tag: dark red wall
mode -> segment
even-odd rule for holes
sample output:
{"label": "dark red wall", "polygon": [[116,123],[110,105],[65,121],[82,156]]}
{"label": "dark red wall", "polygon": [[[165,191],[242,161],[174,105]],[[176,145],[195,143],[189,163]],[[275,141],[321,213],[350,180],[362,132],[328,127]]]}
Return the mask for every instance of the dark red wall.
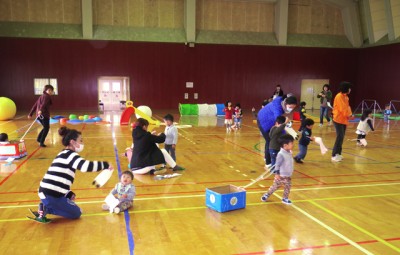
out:
{"label": "dark red wall", "polygon": [[[400,44],[394,44],[392,45],[388,45],[363,49],[360,50],[360,53],[358,67],[357,92],[355,99],[359,104],[364,99],[372,99],[377,100],[381,107],[383,107],[391,100],[400,100]],[[399,103],[396,107],[398,111],[400,108]]]}
{"label": "dark red wall", "polygon": [[[0,38],[0,76],[1,96],[9,97],[16,102],[18,109],[29,109],[37,97],[33,96],[33,78],[58,77],[59,95],[54,98],[54,110],[73,110],[78,109],[89,110],[96,109],[98,97],[97,80],[98,76],[129,76],[131,83],[131,97],[135,105],[149,105],[152,109],[169,108],[177,108],[179,103],[217,103],[224,102],[228,99],[241,103],[244,108],[258,107],[264,99],[269,97],[278,83],[282,85],[284,91],[300,95],[301,79],[330,79],[335,91],[339,82],[343,80],[357,82],[357,73],[363,68],[357,68],[360,49],[340,49],[252,46],[196,44],[193,49],[182,44],[160,43],[118,42],[71,40],[32,39]],[[194,82],[194,89],[186,89],[184,84],[188,81]],[[190,92],[191,100],[183,100],[183,92]],[[193,92],[199,93],[199,100],[193,100]]]}

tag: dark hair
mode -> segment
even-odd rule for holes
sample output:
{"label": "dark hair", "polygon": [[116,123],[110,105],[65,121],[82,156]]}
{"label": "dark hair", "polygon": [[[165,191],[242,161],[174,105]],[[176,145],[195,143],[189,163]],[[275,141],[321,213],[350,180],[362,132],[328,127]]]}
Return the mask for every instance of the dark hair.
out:
{"label": "dark hair", "polygon": [[71,140],[76,140],[81,133],[81,132],[74,129],[70,129],[66,127],[61,127],[58,131],[59,135],[62,136],[62,143],[64,146],[68,146],[69,145]]}
{"label": "dark hair", "polygon": [[241,107],[240,103],[238,103],[234,106],[237,107],[241,108]]}
{"label": "dark hair", "polygon": [[266,106],[269,102],[268,99],[266,99],[262,102],[262,106]]}
{"label": "dark hair", "polygon": [[372,113],[372,110],[370,109],[366,109],[362,114],[361,119],[360,117],[361,121],[364,121],[368,116],[368,115]]}
{"label": "dark hair", "polygon": [[133,181],[134,177],[134,176],[132,172],[128,170],[125,171],[121,173],[121,176],[124,175],[129,175]]}
{"label": "dark hair", "polygon": [[302,101],[300,104],[301,108],[302,107],[306,106],[306,102]]}
{"label": "dark hair", "polygon": [[279,84],[277,84],[276,87],[281,87],[281,85]]}
{"label": "dark hair", "polygon": [[306,118],[304,121],[304,126],[307,126],[314,125],[315,122],[313,122],[315,121],[309,118]]}
{"label": "dark hair", "polygon": [[279,124],[283,124],[286,120],[287,119],[283,116],[279,116],[277,117],[275,122],[277,122]]}
{"label": "dark hair", "polygon": [[43,91],[43,93],[47,91],[49,89],[53,90],[54,92],[54,87],[52,85],[48,84],[49,85],[45,85]]}
{"label": "dark hair", "polygon": [[280,147],[283,147],[283,145],[288,144],[289,144],[289,143],[294,141],[294,139],[291,135],[287,134],[285,134],[281,135],[278,139],[278,143],[282,146]]}
{"label": "dark hair", "polygon": [[386,104],[385,107],[389,107],[390,105],[391,104]]}
{"label": "dark hair", "polygon": [[164,120],[168,120],[172,122],[174,121],[174,117],[170,114],[168,114],[164,116]]}
{"label": "dark hair", "polygon": [[0,142],[4,142],[8,141],[8,135],[5,133],[1,133],[0,136]]}
{"label": "dark hair", "polygon": [[286,104],[292,105],[294,105],[292,104],[297,105],[297,100],[295,96],[290,96],[286,98],[285,101]]}
{"label": "dark hair", "polygon": [[143,126],[148,126],[149,124],[148,120],[147,120],[143,118],[139,118],[135,123],[135,127],[139,127],[143,128]]}
{"label": "dark hair", "polygon": [[329,91],[330,88],[330,85],[328,84],[324,84],[323,86],[323,90],[326,86],[327,87]]}
{"label": "dark hair", "polygon": [[353,85],[349,82],[343,81],[345,82],[341,82],[339,86],[339,91],[342,93],[348,93],[352,86]]}
{"label": "dark hair", "polygon": [[226,100],[225,106],[227,107],[229,102],[230,103],[232,102],[228,100],[227,102]]}

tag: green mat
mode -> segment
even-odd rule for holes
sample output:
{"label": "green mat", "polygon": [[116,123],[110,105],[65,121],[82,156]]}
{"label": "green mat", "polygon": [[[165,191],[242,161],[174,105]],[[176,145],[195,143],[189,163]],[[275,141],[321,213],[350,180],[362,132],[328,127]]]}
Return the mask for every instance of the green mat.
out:
{"label": "green mat", "polygon": [[179,111],[181,115],[198,115],[198,105],[196,104],[179,104]]}

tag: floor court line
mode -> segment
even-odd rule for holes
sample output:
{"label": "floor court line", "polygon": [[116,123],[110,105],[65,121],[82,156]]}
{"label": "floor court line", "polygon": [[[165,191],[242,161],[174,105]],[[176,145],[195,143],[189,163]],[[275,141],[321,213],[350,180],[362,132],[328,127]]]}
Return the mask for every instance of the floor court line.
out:
{"label": "floor court line", "polygon": [[330,210],[323,206],[319,204],[314,201],[310,201],[310,203],[324,211],[338,219],[344,222],[361,232],[367,235],[381,243],[385,245],[399,253],[400,253],[400,248],[397,247],[389,243],[383,239],[375,235],[363,228],[354,223],[347,219]]}
{"label": "floor court line", "polygon": [[[239,182],[247,182],[252,180],[250,179],[243,179],[239,180],[231,180],[215,181],[205,182],[177,183],[157,184],[139,185],[135,186],[141,188],[149,187],[153,187],[176,186],[198,185],[209,184],[230,183]],[[331,178],[348,176],[382,175],[395,174],[400,174],[400,172],[375,172],[377,173],[355,174],[344,174],[334,175],[316,176],[313,178]],[[18,194],[22,194],[37,193],[37,191],[33,190],[31,191],[26,191],[4,192],[0,192],[0,195]],[[112,189],[113,187],[104,186],[100,188],[77,188],[73,190],[105,190]],[[365,183],[366,181],[360,182],[351,182],[331,183],[327,183],[324,185],[329,185],[333,184],[337,185],[341,184],[358,183]],[[293,180],[300,179],[305,179],[309,177],[303,176],[298,176],[300,177],[292,178]],[[400,181],[398,180],[374,180],[370,182],[385,181]],[[299,186],[310,186],[308,185],[293,185],[294,187]],[[273,180],[273,178],[267,178],[266,180]],[[33,160],[35,159],[30,159]]]}
{"label": "floor court line", "polygon": [[[330,248],[347,246],[351,246],[350,245],[349,243],[336,243],[334,244],[322,245],[318,245],[301,247],[284,249],[271,250],[271,252],[276,253],[282,253],[300,251],[313,250],[317,249]],[[262,255],[267,253],[264,251],[260,251],[258,252],[238,253],[233,255]],[[366,240],[364,241],[356,241],[356,243],[361,245],[364,244],[369,244],[376,243],[379,241],[377,240]],[[396,237],[398,238],[389,238],[383,240],[390,242],[391,241],[399,241],[400,237]]]}
{"label": "floor court line", "polygon": [[[310,214],[305,211],[299,207],[293,204],[290,206],[301,213],[305,216],[313,221],[330,232],[342,239],[365,254],[371,255],[375,255],[357,243],[341,233],[323,222],[317,218]],[[282,199],[282,197],[274,193],[273,195],[279,198],[280,199]]]}
{"label": "floor court line", "polygon": [[21,168],[21,166],[27,162],[41,147],[36,148],[30,155],[28,155],[26,159],[25,159],[18,165],[14,171],[13,171],[3,179],[1,180],[0,185],[0,186],[4,184],[9,178]]}
{"label": "floor court line", "polygon": [[[367,184],[361,185],[341,186],[337,186],[319,187],[321,186],[316,187],[306,188],[292,188],[291,191],[300,191],[321,190],[337,189],[350,188],[358,188],[369,187],[388,186],[399,185],[400,183],[380,183],[376,184]],[[137,197],[144,196],[152,195],[175,194],[181,194],[177,192],[178,193],[156,193],[142,194],[138,194]],[[4,202],[0,202],[0,204],[3,203],[3,204],[8,203],[19,203],[37,201],[39,200],[30,200],[28,201],[22,201]],[[260,191],[247,191],[248,194],[264,192],[262,190]],[[167,197],[175,198],[184,197],[188,195],[183,195],[184,196],[169,196]],[[259,190],[262,188],[249,188],[246,190]],[[199,191],[194,191],[191,193],[196,193],[203,192],[205,191],[203,190]],[[95,198],[93,197],[89,197],[91,198],[81,198],[78,200],[83,199],[88,199]],[[37,192],[37,191],[33,192],[29,192],[29,193],[34,194],[38,193]],[[15,193],[19,194],[22,192],[17,192]],[[140,200],[140,198],[138,198],[134,200]],[[104,188],[107,189],[112,189],[112,187],[110,188]],[[198,196],[196,195],[189,195],[190,196]],[[161,197],[165,199],[165,196]],[[297,186],[293,186],[291,187],[295,187]],[[366,182],[361,182],[364,183]],[[301,186],[303,185],[298,185]]]}

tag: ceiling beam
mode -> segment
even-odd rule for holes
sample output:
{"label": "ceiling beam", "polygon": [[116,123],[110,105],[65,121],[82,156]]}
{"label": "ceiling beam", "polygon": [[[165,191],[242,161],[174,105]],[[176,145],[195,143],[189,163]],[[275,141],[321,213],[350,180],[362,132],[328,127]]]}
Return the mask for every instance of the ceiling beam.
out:
{"label": "ceiling beam", "polygon": [[92,0],[82,0],[81,4],[82,8],[82,30],[83,38],[86,39],[92,39],[93,37],[93,7]]}
{"label": "ceiling beam", "polygon": [[185,0],[184,15],[184,21],[186,36],[186,42],[195,42],[196,38],[196,0]]}
{"label": "ceiling beam", "polygon": [[278,45],[287,45],[288,24],[288,12],[289,0],[280,0],[276,2],[275,7],[275,19],[274,30],[278,43]]}
{"label": "ceiling beam", "polygon": [[393,15],[392,10],[392,5],[391,0],[385,0],[385,11],[387,23],[388,37],[389,40],[391,41],[396,39],[396,35],[395,32]]}

